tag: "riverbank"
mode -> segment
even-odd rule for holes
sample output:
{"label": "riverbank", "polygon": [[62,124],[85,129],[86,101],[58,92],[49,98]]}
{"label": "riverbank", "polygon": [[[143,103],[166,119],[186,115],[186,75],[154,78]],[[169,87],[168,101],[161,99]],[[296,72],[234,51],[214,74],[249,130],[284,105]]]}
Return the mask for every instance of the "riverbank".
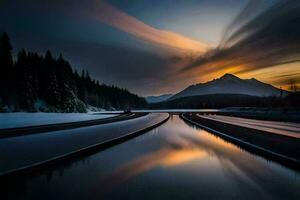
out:
{"label": "riverbank", "polygon": [[[95,115],[95,119],[85,120],[82,119],[78,121],[75,121],[62,123],[63,119],[60,123],[48,124],[44,124],[33,126],[22,126],[14,128],[0,129],[0,138],[13,137],[25,135],[41,133],[50,132],[69,129],[92,126],[96,125],[105,124],[121,121],[137,118],[149,114],[147,113],[125,113],[117,115],[105,114],[99,114]],[[35,120],[30,120],[30,122],[34,122],[38,124],[39,120],[33,121]],[[73,118],[68,119],[67,117],[65,120],[70,120]],[[99,116],[98,118],[96,117]]]}
{"label": "riverbank", "polygon": [[102,119],[117,116],[118,114],[111,113],[110,115],[96,115],[92,113],[47,113],[39,112],[35,113],[21,112],[13,112],[11,113],[0,113],[0,129],[18,128],[32,126],[36,126],[53,124],[64,123],[83,121],[92,120]]}
{"label": "riverbank", "polygon": [[18,173],[41,167],[43,167],[56,162],[101,149],[134,137],[147,131],[167,121],[169,118],[169,114],[150,114],[129,120],[106,124],[73,129],[60,131],[56,131],[48,133],[6,138],[0,139],[1,152],[0,153],[0,163],[3,163],[0,167],[0,176],[12,175]]}
{"label": "riverbank", "polygon": [[87,154],[28,173],[6,179],[0,179],[0,185],[3,199],[21,200],[26,199],[34,200],[71,199],[87,199],[91,200],[108,199],[112,200],[127,199],[140,199],[147,200],[164,199],[181,200],[216,199],[271,200],[280,200],[284,199],[293,200],[299,200],[300,173],[283,165],[265,159],[216,136],[209,132],[186,123],[174,114],[166,123],[135,138],[106,149]]}
{"label": "riverbank", "polygon": [[202,118],[196,114],[192,113],[186,113],[182,115],[183,119],[188,122],[213,133],[222,138],[234,143],[236,143],[243,148],[253,151],[268,158],[273,159],[286,165],[293,167],[299,168],[300,164],[300,139],[290,137],[282,135],[272,134],[265,131],[257,130],[249,128],[231,124],[223,123],[218,121]]}
{"label": "riverbank", "polygon": [[231,108],[220,109],[218,114],[226,115],[229,116],[242,117],[261,120],[281,121],[282,122],[300,122],[300,108],[295,108],[291,107],[287,108],[272,108],[264,107],[266,108],[250,107],[229,107]]}

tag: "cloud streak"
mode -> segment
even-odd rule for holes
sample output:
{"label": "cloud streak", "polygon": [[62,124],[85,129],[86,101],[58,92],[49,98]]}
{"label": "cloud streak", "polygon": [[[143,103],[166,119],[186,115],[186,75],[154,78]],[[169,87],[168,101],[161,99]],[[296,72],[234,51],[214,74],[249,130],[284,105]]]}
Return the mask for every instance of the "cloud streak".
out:
{"label": "cloud streak", "polygon": [[262,1],[256,0],[250,2],[247,6],[228,27],[226,30],[222,41],[218,47],[209,51],[204,54],[199,56],[196,60],[182,70],[186,71],[198,69],[206,73],[214,73],[232,69],[236,74],[245,73],[264,68],[268,68],[273,66],[298,62],[300,61],[300,2],[290,0],[278,1],[256,15],[257,9]]}
{"label": "cloud streak", "polygon": [[146,41],[158,44],[167,47],[183,51],[181,50],[195,53],[202,53],[206,51],[209,47],[206,43],[194,40],[174,32],[163,30],[158,29],[143,22],[134,17],[131,16],[117,8],[109,4],[104,1],[100,0],[101,1],[95,1],[95,5],[92,10],[92,15],[100,21],[105,24],[109,25],[122,31],[126,32]]}

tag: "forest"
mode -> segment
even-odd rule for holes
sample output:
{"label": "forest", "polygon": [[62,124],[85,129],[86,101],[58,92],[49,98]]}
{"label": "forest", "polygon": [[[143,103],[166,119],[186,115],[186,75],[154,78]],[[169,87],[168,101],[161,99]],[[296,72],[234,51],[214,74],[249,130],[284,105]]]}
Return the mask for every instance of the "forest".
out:
{"label": "forest", "polygon": [[129,92],[128,90],[113,86],[109,86],[101,83],[97,80],[91,78],[87,70],[82,70],[79,74],[61,54],[56,59],[49,50],[43,55],[33,52],[29,52],[24,49],[18,52],[15,59],[12,55],[12,47],[9,36],[3,32],[0,37],[0,112],[14,112],[18,111],[41,112],[86,112],[87,106],[92,106],[105,109],[112,110],[139,108],[144,108],[147,104],[145,99]]}

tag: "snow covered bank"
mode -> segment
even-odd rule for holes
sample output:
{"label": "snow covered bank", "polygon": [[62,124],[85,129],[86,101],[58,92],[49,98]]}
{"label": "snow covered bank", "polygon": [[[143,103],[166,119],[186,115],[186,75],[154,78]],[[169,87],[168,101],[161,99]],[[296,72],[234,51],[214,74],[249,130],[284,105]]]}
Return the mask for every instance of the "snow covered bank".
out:
{"label": "snow covered bank", "polygon": [[18,112],[16,113],[0,113],[0,129],[11,128],[22,127],[39,125],[52,124],[61,123],[72,122],[83,121],[87,120],[100,119],[116,116],[117,114],[99,114],[77,113],[30,113]]}

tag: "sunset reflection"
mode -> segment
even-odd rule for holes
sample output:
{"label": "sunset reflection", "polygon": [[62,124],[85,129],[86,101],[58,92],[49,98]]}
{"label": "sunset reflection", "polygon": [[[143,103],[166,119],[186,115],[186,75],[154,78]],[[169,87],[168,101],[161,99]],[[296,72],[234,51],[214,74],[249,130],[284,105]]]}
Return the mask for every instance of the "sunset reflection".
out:
{"label": "sunset reflection", "polygon": [[[126,163],[117,168],[108,176],[103,180],[108,188],[104,189],[113,188],[134,177],[152,170],[152,169],[161,167],[166,168],[172,168],[179,167],[182,165],[186,165],[190,162],[206,160],[212,157],[227,165],[232,161],[239,163],[239,158],[238,156],[240,149],[233,145],[211,134],[207,134],[204,130],[191,129],[181,121],[180,123],[177,115],[173,120],[179,123],[173,123],[172,128],[173,132],[161,135],[162,138],[167,145],[156,151],[150,152]],[[225,157],[227,161],[224,160]]]}
{"label": "sunset reflection", "polygon": [[[134,143],[132,142],[125,143],[122,148],[132,148],[131,153],[121,153],[122,149],[115,151],[108,152],[107,156],[115,155],[118,158],[113,168],[109,167],[105,174],[99,173],[102,174],[98,179],[98,184],[95,184],[94,189],[101,197],[119,197],[118,192],[122,194],[126,193],[132,186],[140,188],[139,194],[144,194],[151,191],[152,186],[161,190],[160,186],[171,185],[170,180],[174,185],[173,192],[177,191],[179,185],[186,184],[190,192],[194,192],[198,191],[197,187],[193,188],[194,184],[206,187],[213,186],[201,196],[206,197],[215,196],[212,192],[216,189],[229,191],[229,197],[232,191],[238,191],[238,195],[254,196],[251,191],[255,191],[263,198],[269,198],[273,195],[269,191],[280,191],[283,185],[275,183],[270,183],[274,175],[280,180],[291,181],[291,179],[287,180],[282,168],[275,164],[251,153],[215,135],[204,130],[188,124],[181,120],[178,115],[174,115],[167,123],[155,130],[155,134],[144,135]],[[244,186],[247,186],[247,190],[239,189]],[[97,159],[102,160],[102,155]],[[220,185],[215,185],[216,180]]]}
{"label": "sunset reflection", "polygon": [[[188,196],[192,199],[218,199],[221,195],[226,199],[254,199],[258,196],[262,199],[298,199],[299,193],[300,176],[297,171],[292,170],[244,150],[208,132],[186,123],[174,114],[165,124],[136,138],[84,158],[78,162],[71,162],[71,164],[52,168],[31,177],[19,180],[10,186],[14,189],[13,194],[20,193],[20,199],[27,197],[43,197],[50,189],[51,194],[56,194],[63,189],[72,192],[63,194],[66,199],[78,199],[82,194],[89,199],[184,199]],[[41,198],[26,198],[30,199],[43,199]]]}

